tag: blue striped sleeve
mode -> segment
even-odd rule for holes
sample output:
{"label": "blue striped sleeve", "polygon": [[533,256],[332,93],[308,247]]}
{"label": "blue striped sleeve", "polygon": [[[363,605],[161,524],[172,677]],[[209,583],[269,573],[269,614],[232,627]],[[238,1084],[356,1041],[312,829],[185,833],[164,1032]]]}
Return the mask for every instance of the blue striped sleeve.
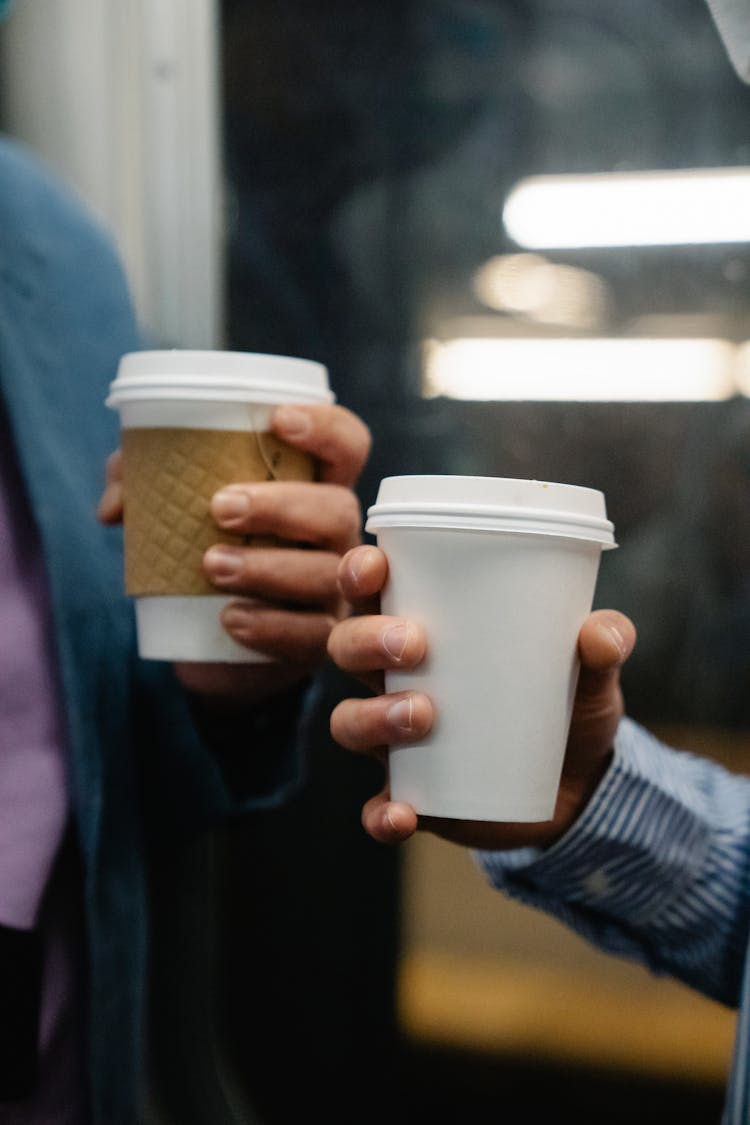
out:
{"label": "blue striped sleeve", "polygon": [[655,973],[671,975],[730,1007],[738,1004],[750,922],[748,871],[750,863],[750,779],[731,773],[712,761],[666,747],[633,721],[624,719],[618,732],[613,763],[583,814],[567,834],[549,849],[477,853],[478,862],[493,885],[511,896],[550,913],[604,950],[643,962]]}

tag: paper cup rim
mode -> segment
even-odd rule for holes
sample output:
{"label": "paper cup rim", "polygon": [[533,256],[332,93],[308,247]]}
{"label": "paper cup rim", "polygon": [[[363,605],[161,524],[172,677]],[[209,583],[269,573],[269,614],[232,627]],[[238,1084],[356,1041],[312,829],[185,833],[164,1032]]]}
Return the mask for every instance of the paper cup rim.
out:
{"label": "paper cup rim", "polygon": [[327,368],[316,361],[293,357],[260,353],[171,349],[128,353],[121,358],[116,378],[110,385],[105,404],[114,409],[127,402],[144,401],[248,402],[273,404],[283,402],[314,404],[335,402],[335,396],[329,387]]}
{"label": "paper cup rim", "polygon": [[607,520],[601,524],[580,522],[576,520],[540,520],[537,513],[486,513],[453,510],[433,513],[395,512],[377,512],[369,515],[364,528],[369,534],[388,528],[431,529],[467,531],[501,532],[562,538],[597,544],[604,549],[614,549],[617,545],[614,538],[613,525]]}
{"label": "paper cup rim", "polygon": [[[428,528],[520,533],[571,538],[597,543],[605,549],[615,547],[614,525],[606,516],[603,493],[579,486],[505,478],[442,476],[384,478],[376,502],[368,509],[365,530],[371,532],[390,527]],[[474,488],[484,493],[481,503],[466,498]],[[508,492],[537,502],[508,502]],[[449,493],[444,500],[434,498],[441,486]],[[494,491],[498,497],[498,502],[487,501]],[[400,486],[406,495],[397,496]],[[380,500],[382,494],[391,499]]]}

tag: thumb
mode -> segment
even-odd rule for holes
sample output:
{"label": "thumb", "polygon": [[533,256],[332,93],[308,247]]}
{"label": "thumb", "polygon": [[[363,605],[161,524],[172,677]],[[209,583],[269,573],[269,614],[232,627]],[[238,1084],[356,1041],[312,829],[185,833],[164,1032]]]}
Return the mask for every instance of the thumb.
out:
{"label": "thumb", "polygon": [[610,747],[624,710],[624,706],[620,686],[620,670],[632,652],[636,641],[636,630],[629,618],[613,610],[599,610],[589,615],[580,632],[578,645],[581,664],[569,739],[569,753],[591,755],[605,754]]}

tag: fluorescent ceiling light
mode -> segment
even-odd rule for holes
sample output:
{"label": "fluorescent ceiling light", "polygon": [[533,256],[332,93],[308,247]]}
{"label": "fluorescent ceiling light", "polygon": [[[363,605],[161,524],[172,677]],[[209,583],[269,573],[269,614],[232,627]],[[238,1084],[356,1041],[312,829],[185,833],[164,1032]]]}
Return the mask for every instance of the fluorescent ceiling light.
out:
{"label": "fluorescent ceiling light", "polygon": [[443,396],[468,400],[545,401],[701,401],[726,399],[737,391],[735,379],[736,346],[720,339],[573,338],[496,338],[466,337],[443,341],[431,340],[425,343],[424,397]]}
{"label": "fluorescent ceiling light", "polygon": [[503,222],[510,237],[519,245],[530,249],[621,246],[733,243],[750,241],[750,167],[720,169],[531,177],[520,181],[512,190],[503,208]]}
{"label": "fluorescent ceiling light", "polygon": [[746,396],[750,397],[750,342],[746,342],[737,348],[736,369],[736,382],[738,392]]}

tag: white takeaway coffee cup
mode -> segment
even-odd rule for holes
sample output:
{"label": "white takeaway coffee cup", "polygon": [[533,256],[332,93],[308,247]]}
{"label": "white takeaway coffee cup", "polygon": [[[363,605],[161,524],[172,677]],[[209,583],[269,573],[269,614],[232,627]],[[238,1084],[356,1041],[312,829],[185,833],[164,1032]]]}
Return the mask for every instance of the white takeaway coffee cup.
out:
{"label": "white takeaway coffee cup", "polygon": [[382,612],[412,619],[425,627],[429,654],[418,669],[386,672],[386,691],[418,690],[432,697],[436,715],[432,731],[422,742],[389,749],[391,799],[408,802],[421,814],[459,819],[513,822],[542,822],[553,816],[579,670],[577,636],[592,605],[601,553],[616,546],[602,493],[590,488],[532,480],[437,475],[388,477],[381,482],[375,504],[368,511],[366,530],[375,534],[389,561],[389,577],[381,599]]}
{"label": "white takeaway coffee cup", "polygon": [[204,578],[201,559],[212,543],[247,544],[247,538],[220,532],[208,513],[212,494],[224,485],[259,479],[313,479],[314,465],[311,456],[284,443],[268,429],[272,411],[279,404],[324,404],[334,401],[325,367],[315,361],[295,357],[223,351],[197,351],[174,349],[124,354],[105,403],[119,412],[123,457],[125,569],[125,589],[135,600],[139,654],[145,659],[242,663],[266,661],[267,656],[238,644],[221,626],[221,609],[238,598],[221,593]]}

